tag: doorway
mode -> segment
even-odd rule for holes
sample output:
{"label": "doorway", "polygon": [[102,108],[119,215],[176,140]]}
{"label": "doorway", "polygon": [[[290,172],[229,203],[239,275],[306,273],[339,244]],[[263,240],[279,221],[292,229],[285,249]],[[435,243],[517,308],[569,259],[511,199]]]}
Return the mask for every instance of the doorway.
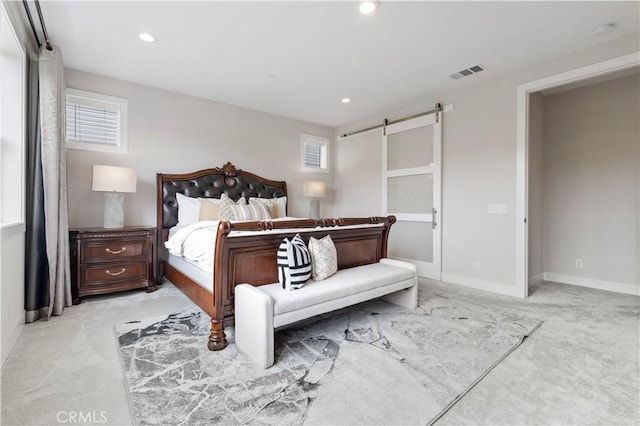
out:
{"label": "doorway", "polygon": [[[529,143],[530,133],[532,129],[531,116],[531,102],[536,100],[534,94],[544,91],[549,91],[555,88],[568,85],[584,85],[587,81],[595,78],[602,79],[607,79],[616,73],[620,73],[638,66],[640,62],[638,54],[634,53],[602,62],[521,85],[518,89],[518,100],[517,169],[516,234],[516,284],[520,295],[524,298],[529,295],[529,259],[529,219],[532,212],[529,207],[530,191],[530,173],[529,166],[532,154]],[[577,265],[579,259],[575,259]],[[637,291],[635,287],[631,290]]]}

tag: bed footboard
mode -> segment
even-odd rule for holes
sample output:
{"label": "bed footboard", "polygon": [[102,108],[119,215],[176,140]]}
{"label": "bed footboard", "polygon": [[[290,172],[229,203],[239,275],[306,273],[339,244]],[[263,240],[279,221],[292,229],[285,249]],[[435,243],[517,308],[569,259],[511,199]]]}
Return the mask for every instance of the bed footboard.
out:
{"label": "bed footboard", "polygon": [[[309,219],[286,221],[243,222],[233,223],[225,221],[220,222],[216,241],[213,302],[211,322],[211,332],[208,344],[209,350],[220,350],[225,348],[227,344],[224,327],[234,325],[234,291],[237,284],[247,283],[257,286],[278,282],[276,262],[277,249],[284,237],[290,238],[299,233],[306,243],[312,237],[320,239],[329,233],[336,247],[338,259],[338,270],[378,262],[387,255],[387,244],[390,227],[396,220],[394,216],[380,217],[328,219]],[[232,235],[232,231],[261,231],[240,235]]]}

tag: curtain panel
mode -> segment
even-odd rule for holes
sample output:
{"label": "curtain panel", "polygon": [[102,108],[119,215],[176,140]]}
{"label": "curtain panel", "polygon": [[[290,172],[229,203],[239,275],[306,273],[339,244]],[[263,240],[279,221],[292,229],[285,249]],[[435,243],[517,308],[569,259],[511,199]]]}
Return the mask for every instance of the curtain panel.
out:
{"label": "curtain panel", "polygon": [[38,59],[32,59],[29,64],[28,99],[27,165],[26,184],[26,234],[25,279],[25,299],[26,321],[28,323],[48,317],[49,303],[49,266],[47,258],[45,232],[44,196],[41,161],[41,139],[39,119],[39,110]]}
{"label": "curtain panel", "polygon": [[[37,161],[38,149],[33,149],[33,159],[30,154],[30,201],[32,209],[29,224],[31,228],[28,239],[27,268],[36,268],[27,272],[27,303],[36,303],[32,306],[27,306],[27,321],[34,321],[39,316],[61,315],[65,307],[72,304],[70,277],[67,194],[65,129],[65,95],[62,56],[59,47],[55,46],[49,51],[44,45],[40,48],[38,66],[39,92],[38,112],[40,137],[36,128],[33,145],[40,143],[40,166]],[[48,268],[43,269],[42,256],[44,246]],[[42,193],[39,189],[40,178],[42,183]],[[40,232],[44,222],[44,233]],[[41,179],[37,174],[41,171]]]}

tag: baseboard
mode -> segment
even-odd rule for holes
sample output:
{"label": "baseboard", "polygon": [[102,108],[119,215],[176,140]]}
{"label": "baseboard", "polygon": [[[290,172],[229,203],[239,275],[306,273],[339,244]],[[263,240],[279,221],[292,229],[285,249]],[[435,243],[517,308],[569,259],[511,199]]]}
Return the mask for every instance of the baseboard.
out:
{"label": "baseboard", "polygon": [[614,292],[640,296],[640,286],[629,284],[593,279],[582,277],[546,272],[544,272],[544,280],[559,283],[585,287]]}
{"label": "baseboard", "polygon": [[[22,331],[25,324],[23,321],[17,323],[12,331],[10,332],[8,337],[3,336],[0,357],[1,357],[1,361],[0,365],[4,366],[4,364],[20,335]],[[22,318],[26,317],[24,312],[23,312]]]}
{"label": "baseboard", "polygon": [[498,294],[521,298],[526,298],[514,285],[503,284],[481,280],[464,276],[443,272],[441,280],[447,282],[471,288],[490,292]]}

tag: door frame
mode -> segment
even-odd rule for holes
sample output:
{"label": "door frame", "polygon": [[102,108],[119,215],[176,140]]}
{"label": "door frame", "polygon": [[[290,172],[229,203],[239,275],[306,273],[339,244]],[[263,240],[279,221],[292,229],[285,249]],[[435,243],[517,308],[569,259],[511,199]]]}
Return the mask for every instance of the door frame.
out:
{"label": "door frame", "polygon": [[529,173],[528,169],[529,153],[529,102],[530,94],[544,90],[634,67],[640,65],[640,50],[632,53],[568,71],[560,73],[519,85],[517,89],[517,131],[516,154],[516,295],[527,299],[529,290],[528,263],[528,201]]}

